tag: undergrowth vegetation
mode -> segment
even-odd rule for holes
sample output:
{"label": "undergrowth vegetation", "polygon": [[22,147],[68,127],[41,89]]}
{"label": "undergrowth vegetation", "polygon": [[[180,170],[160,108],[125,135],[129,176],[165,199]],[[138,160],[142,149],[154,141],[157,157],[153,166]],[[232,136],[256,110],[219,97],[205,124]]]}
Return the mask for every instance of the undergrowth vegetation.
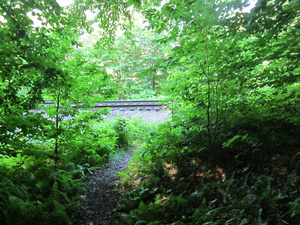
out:
{"label": "undergrowth vegetation", "polygon": [[[196,130],[189,132],[186,126],[179,126],[172,123],[168,123],[161,126],[144,147],[135,152],[134,159],[123,178],[123,183],[127,188],[131,200],[123,200],[119,207],[118,211],[125,215],[128,224],[262,224],[297,224],[299,220],[299,204],[300,199],[298,186],[300,185],[299,168],[299,141],[294,137],[293,145],[287,146],[271,145],[263,130],[257,130],[247,136],[239,138],[229,145],[225,138],[220,140],[213,152],[204,145],[199,145],[199,140],[205,140],[205,133]],[[292,129],[286,130],[285,135],[292,137],[299,131],[299,126],[292,125]],[[259,146],[250,154],[250,146],[254,145]],[[253,120],[248,127],[244,127],[244,131],[253,128]],[[228,128],[223,131],[232,132]],[[252,136],[256,136],[254,144]],[[281,124],[281,126],[288,126],[288,124]]]}
{"label": "undergrowth vegetation", "polygon": [[[72,215],[78,208],[80,201],[80,196],[84,191],[83,185],[87,175],[93,173],[94,170],[104,164],[112,154],[129,148],[131,144],[136,131],[130,131],[130,126],[134,128],[133,121],[128,127],[125,119],[120,118],[110,121],[100,121],[96,119],[99,114],[91,113],[86,111],[80,113],[71,120],[59,121],[59,130],[54,133],[49,133],[56,131],[50,126],[55,126],[55,121],[49,120],[39,135],[34,137],[23,135],[23,148],[18,150],[14,150],[14,154],[7,154],[2,147],[0,166],[0,175],[1,179],[0,188],[0,223],[4,225],[41,224],[70,224]],[[11,138],[15,137],[12,133]],[[7,143],[6,148],[10,147]],[[17,132],[16,135],[22,135]]]}

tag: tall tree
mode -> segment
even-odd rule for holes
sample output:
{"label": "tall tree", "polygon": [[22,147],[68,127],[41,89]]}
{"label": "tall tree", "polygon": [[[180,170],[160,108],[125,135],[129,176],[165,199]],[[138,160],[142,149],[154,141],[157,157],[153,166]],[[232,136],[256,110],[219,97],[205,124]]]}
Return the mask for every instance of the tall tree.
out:
{"label": "tall tree", "polygon": [[[19,135],[24,131],[25,135],[32,124],[27,122],[22,112],[24,112],[34,108],[38,102],[42,101],[43,89],[53,84],[58,79],[64,79],[68,76],[67,72],[62,69],[65,62],[65,53],[74,38],[75,33],[67,39],[66,33],[70,34],[69,29],[65,30],[68,26],[66,16],[62,8],[54,1],[35,1],[23,2],[19,1],[9,2],[5,1],[0,4],[1,18],[2,22],[0,26],[1,32],[0,47],[2,55],[1,60],[1,69],[0,77],[1,81],[0,102],[0,115],[2,123],[1,128],[2,143],[10,143],[8,146],[16,141],[18,143],[18,139],[11,139],[11,134],[15,133],[17,127],[22,129]],[[40,27],[34,24],[36,20],[42,21]],[[4,147],[4,152],[11,148],[9,147]]]}
{"label": "tall tree", "polygon": [[182,103],[186,104],[187,118],[206,118],[205,128],[210,149],[216,148],[216,143],[221,134],[219,128],[228,122],[228,115],[232,115],[233,121],[238,116],[244,117],[255,109],[262,119],[268,115],[269,119],[292,118],[297,121],[298,106],[290,102],[297,99],[298,93],[294,88],[299,86],[298,69],[298,26],[299,14],[298,10],[299,6],[298,2],[278,1],[259,1],[250,13],[242,12],[246,4],[240,1],[230,2],[216,2],[186,1],[182,2],[170,1],[163,4],[160,8],[144,10],[145,17],[151,22],[151,26],[160,32],[165,30],[169,35],[169,39],[177,40],[178,44],[172,51],[167,61],[172,68],[173,75],[169,80],[167,89],[173,102],[175,97],[180,104],[177,105],[182,113]]}

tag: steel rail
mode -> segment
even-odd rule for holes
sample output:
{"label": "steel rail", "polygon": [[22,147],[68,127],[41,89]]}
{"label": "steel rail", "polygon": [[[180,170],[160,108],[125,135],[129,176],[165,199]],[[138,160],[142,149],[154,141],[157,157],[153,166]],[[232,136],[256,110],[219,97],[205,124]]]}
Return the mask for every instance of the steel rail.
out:
{"label": "steel rail", "polygon": [[[94,104],[94,108],[104,108],[108,107],[114,109],[115,109],[119,108],[123,110],[127,107],[130,111],[134,111],[137,107],[138,109],[139,110],[147,110],[145,111],[157,110],[161,109],[165,107],[165,104],[161,104],[162,100],[124,100],[120,101],[116,100],[112,100],[110,101],[98,102]],[[44,107],[57,104],[53,101],[46,101],[41,105]],[[85,104],[83,102],[79,102],[79,104],[69,104],[74,108],[81,108],[81,105]],[[61,106],[57,106],[55,107],[59,107]]]}

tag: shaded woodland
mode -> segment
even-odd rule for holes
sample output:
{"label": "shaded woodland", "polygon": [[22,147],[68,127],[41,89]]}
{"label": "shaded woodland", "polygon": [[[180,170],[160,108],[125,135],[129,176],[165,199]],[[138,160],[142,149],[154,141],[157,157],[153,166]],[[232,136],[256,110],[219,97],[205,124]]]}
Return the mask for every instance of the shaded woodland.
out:
{"label": "shaded woodland", "polygon": [[[121,201],[116,211],[129,224],[297,224],[300,220],[300,86],[299,82],[300,62],[300,2],[296,0],[258,0],[253,6],[247,7],[253,2],[238,0],[165,0],[110,0],[106,1],[76,0],[67,5],[55,0],[0,1],[0,223],[4,225],[35,224],[71,224],[71,217],[78,209],[87,176],[106,162],[112,154],[129,148],[134,142],[143,145],[134,152],[133,160],[127,170],[119,174],[129,197]],[[119,118],[109,122],[101,121],[101,115],[107,114],[109,110],[95,111],[89,110],[95,102],[116,99],[147,99],[162,98],[173,112],[169,121],[158,126],[135,120],[129,121]],[[56,105],[44,109],[47,117],[41,113],[32,114],[31,109],[41,108],[41,103],[47,100],[55,101]],[[70,107],[70,103],[82,105],[80,110]]]}

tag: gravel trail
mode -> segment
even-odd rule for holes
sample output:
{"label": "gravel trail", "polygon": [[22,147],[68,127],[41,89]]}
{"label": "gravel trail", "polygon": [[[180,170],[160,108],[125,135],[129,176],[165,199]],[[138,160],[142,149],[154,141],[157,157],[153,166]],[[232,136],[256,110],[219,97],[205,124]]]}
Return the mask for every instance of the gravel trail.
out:
{"label": "gravel trail", "polygon": [[119,216],[115,215],[112,211],[117,205],[117,204],[124,195],[121,192],[117,191],[117,188],[119,177],[115,172],[125,171],[124,170],[128,164],[132,156],[133,150],[129,150],[131,151],[127,151],[125,155],[117,159],[112,160],[108,165],[104,166],[94,173],[87,184],[86,188],[86,192],[84,196],[80,207],[80,211],[75,217],[72,224],[75,225],[123,225],[125,224]]}

